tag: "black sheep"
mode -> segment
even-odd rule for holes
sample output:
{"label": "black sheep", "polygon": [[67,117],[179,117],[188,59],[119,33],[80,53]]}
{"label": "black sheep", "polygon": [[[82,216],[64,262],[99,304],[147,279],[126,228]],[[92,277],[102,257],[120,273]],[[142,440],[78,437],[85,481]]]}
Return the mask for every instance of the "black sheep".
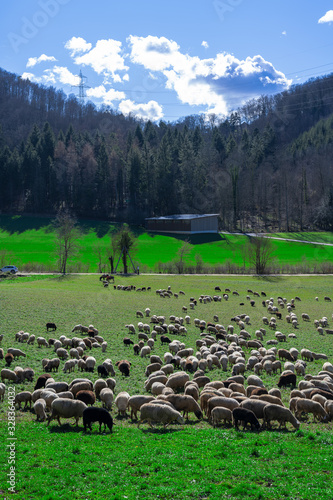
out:
{"label": "black sheep", "polygon": [[291,373],[293,374],[282,374],[279,379],[278,384],[277,384],[279,388],[285,387],[289,385],[293,386],[291,387],[296,387],[296,379],[297,381],[296,374]]}
{"label": "black sheep", "polygon": [[7,353],[4,357],[6,364],[6,366],[10,366],[14,359],[14,357],[12,353]]}
{"label": "black sheep", "polygon": [[112,434],[113,421],[112,417],[106,409],[92,406],[84,409],[83,414],[83,420],[84,430],[85,432],[87,427],[92,431],[91,423],[98,421],[99,423],[99,432],[101,432],[101,427],[104,423],[104,432],[107,426]]}
{"label": "black sheep", "polygon": [[51,378],[51,375],[47,374],[42,374],[44,375],[40,375],[37,380],[35,385],[34,390],[40,389],[45,387],[46,381],[48,378]]}
{"label": "black sheep", "polygon": [[46,327],[47,331],[51,330],[55,331],[57,328],[56,324],[51,322],[47,322],[49,323],[46,323]]}
{"label": "black sheep", "polygon": [[103,377],[108,377],[108,372],[104,365],[98,365],[97,371],[100,376]]}
{"label": "black sheep", "polygon": [[260,428],[260,424],[254,412],[248,409],[240,407],[237,407],[232,411],[233,419],[234,424],[236,429],[238,430],[238,424],[239,422],[243,422],[243,429],[244,431],[248,422],[251,426],[251,430],[257,429],[258,431]]}

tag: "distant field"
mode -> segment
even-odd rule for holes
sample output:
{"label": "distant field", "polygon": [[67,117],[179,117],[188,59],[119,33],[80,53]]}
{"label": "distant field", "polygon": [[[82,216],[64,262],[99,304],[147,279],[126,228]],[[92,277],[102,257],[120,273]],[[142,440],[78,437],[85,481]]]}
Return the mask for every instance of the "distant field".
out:
{"label": "distant field", "polygon": [[[18,216],[13,217],[0,215],[0,265],[15,264],[22,270],[49,271],[57,271],[57,257],[55,249],[55,238],[50,218],[45,218]],[[190,253],[186,258],[187,263],[194,266],[200,258],[207,272],[221,272],[223,267],[224,272],[228,272],[228,267],[248,269],[247,264],[244,260],[242,251],[247,240],[247,235],[219,234],[217,235],[193,235],[188,239],[191,244]],[[142,272],[156,272],[161,270],[161,264],[169,263],[176,258],[177,252],[187,237],[180,235],[164,235],[153,233],[147,233],[141,226],[132,228],[137,237],[137,251],[132,256],[135,266],[139,266]],[[300,272],[315,271],[322,272],[320,267],[323,262],[333,262],[333,247],[321,245],[298,243],[279,240],[272,240],[274,250],[274,262],[272,266],[273,271],[288,272],[294,267],[301,266]],[[110,244],[110,238],[108,234],[110,227],[107,222],[90,221],[80,221],[83,233],[80,239],[80,249],[78,253],[69,263],[69,271],[98,272],[98,262],[97,247],[102,249],[102,262],[107,271],[107,249]],[[320,242],[324,243],[333,242],[333,233],[280,233],[273,236]],[[120,226],[116,224],[112,224],[113,229]]]}
{"label": "distant field", "polygon": [[[7,393],[4,402],[0,404],[0,431],[3,441],[0,451],[0,460],[3,465],[0,486],[0,496],[21,500],[85,500],[138,500],[224,500],[325,500],[333,498],[332,471],[333,423],[312,423],[312,417],[303,418],[298,432],[289,423],[286,430],[278,430],[276,422],[272,431],[255,432],[236,430],[229,424],[213,428],[206,416],[200,421],[192,413],[184,425],[170,425],[165,431],[159,426],[152,430],[145,422],[138,430],[137,421],[117,416],[115,404],[112,411],[114,422],[113,434],[98,432],[98,424],[93,424],[93,431],[84,433],[81,419],[78,427],[72,426],[72,420],[63,419],[60,427],[57,422],[36,422],[36,416],[29,410],[17,410],[15,415],[16,459],[16,494],[7,494],[8,450],[5,444],[8,433],[7,408]],[[210,322],[217,313],[221,324],[227,326],[235,314],[245,313],[251,317],[247,330],[254,339],[256,329],[263,326],[262,317],[268,310],[261,305],[262,295],[252,308],[246,297],[250,289],[275,299],[280,295],[289,301],[297,295],[301,298],[294,311],[299,318],[299,327],[295,330],[285,319],[285,308],[277,327],[285,334],[297,334],[278,347],[301,349],[305,347],[316,352],[326,353],[329,362],[333,362],[332,335],[318,335],[312,321],[326,315],[332,328],[332,303],[323,300],[333,289],[333,276],[251,278],[247,276],[228,277],[194,276],[143,276],[116,277],[116,284],[151,287],[151,291],[131,292],[103,287],[97,276],[13,277],[0,282],[0,334],[5,334],[1,346],[6,351],[10,347],[20,347],[27,355],[14,362],[14,366],[33,367],[37,376],[43,373],[41,359],[55,357],[54,349],[15,343],[15,333],[21,330],[47,338],[73,337],[72,328],[78,323],[95,325],[108,345],[105,354],[99,349],[87,352],[95,357],[97,365],[109,357],[114,364],[120,359],[128,359],[132,364],[130,377],[124,379],[116,368],[116,394],[126,390],[130,395],[147,394],[144,388],[145,370],[150,360],[134,355],[132,348],[123,346],[123,338],[129,335],[125,325],[131,323],[137,327],[136,311],[149,307],[152,314],[164,315],[168,324],[170,314],[184,316],[182,306],[187,306],[191,320],[185,336],[174,336],[196,351],[196,340],[202,338],[193,321],[196,317]],[[190,297],[198,298],[201,294],[214,295],[216,285],[239,293],[222,302],[198,303],[193,311],[189,307]],[[69,382],[77,377],[86,377],[94,382],[99,376],[95,373],[63,373],[64,360],[60,362],[59,373],[53,373],[54,380]],[[206,373],[210,380],[226,380],[231,374],[232,366],[225,372],[216,367]],[[161,298],[154,290],[169,287],[174,292],[185,291],[179,298]],[[279,374],[269,375],[263,373],[261,377],[267,389],[277,386]],[[307,364],[306,374],[317,375],[323,366],[322,359]],[[157,338],[153,353],[162,357],[169,348]],[[34,383],[15,383],[15,391],[33,390]],[[46,321],[56,322],[57,332],[46,332]],[[290,387],[282,390],[282,401],[288,406]],[[274,331],[268,328],[264,343],[275,338]],[[311,322],[301,321],[302,311],[310,315]],[[250,349],[243,347],[246,360],[250,355]],[[4,361],[0,359],[0,368],[4,368]],[[137,333],[131,337],[137,343]],[[253,372],[246,370],[246,377]]]}

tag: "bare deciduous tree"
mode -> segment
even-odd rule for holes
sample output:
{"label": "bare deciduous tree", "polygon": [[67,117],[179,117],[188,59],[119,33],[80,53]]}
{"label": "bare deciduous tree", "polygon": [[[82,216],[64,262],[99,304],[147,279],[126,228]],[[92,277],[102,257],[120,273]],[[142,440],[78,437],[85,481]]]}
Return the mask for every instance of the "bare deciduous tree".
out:
{"label": "bare deciduous tree", "polygon": [[66,274],[67,264],[69,258],[74,256],[79,249],[78,240],[81,234],[80,230],[77,226],[77,221],[75,217],[71,215],[68,210],[59,211],[54,223],[56,238],[56,244],[58,260],[58,268],[61,273]]}
{"label": "bare deciduous tree", "polygon": [[274,249],[270,238],[263,236],[257,235],[249,238],[248,242],[246,243],[245,252],[246,258],[249,264],[255,268],[256,274],[264,274],[267,272],[268,264],[272,262]]}

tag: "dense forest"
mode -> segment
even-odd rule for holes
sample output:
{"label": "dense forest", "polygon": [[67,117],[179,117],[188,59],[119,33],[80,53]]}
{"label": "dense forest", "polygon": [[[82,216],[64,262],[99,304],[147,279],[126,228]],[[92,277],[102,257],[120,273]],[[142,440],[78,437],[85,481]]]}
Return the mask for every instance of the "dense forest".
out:
{"label": "dense forest", "polygon": [[142,122],[131,116],[126,117],[107,107],[97,109],[92,103],[80,104],[74,95],[67,97],[62,91],[37,85],[0,69],[0,213],[56,214],[61,208],[68,208],[75,216],[142,223],[145,217],[182,213],[220,213],[220,229],[248,231],[333,229],[333,75],[316,79],[273,96],[263,96],[246,104],[223,119],[212,114],[207,121],[203,116],[190,116],[173,123]]}

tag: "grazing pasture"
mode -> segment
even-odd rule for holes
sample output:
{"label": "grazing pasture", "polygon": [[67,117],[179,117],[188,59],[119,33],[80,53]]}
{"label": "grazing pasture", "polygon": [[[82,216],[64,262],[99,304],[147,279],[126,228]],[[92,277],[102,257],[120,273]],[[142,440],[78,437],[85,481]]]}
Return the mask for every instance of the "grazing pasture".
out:
{"label": "grazing pasture", "polygon": [[[313,415],[299,414],[300,427],[297,431],[288,421],[285,429],[272,420],[272,430],[263,429],[258,432],[240,425],[238,430],[231,424],[221,422],[214,428],[205,413],[201,419],[191,411],[183,424],[171,423],[164,429],[162,424],[152,428],[144,421],[138,429],[138,421],[118,412],[115,400],[121,391],[131,396],[152,394],[145,390],[146,371],[151,355],[159,356],[164,364],[164,354],[170,349],[168,344],[162,345],[159,332],[147,357],[134,354],[133,345],[122,342],[129,337],[135,344],[139,344],[140,322],[150,326],[149,338],[154,327],[152,316],[164,316],[166,325],[176,324],[170,317],[190,317],[184,324],[185,330],[164,332],[173,341],[177,338],[196,354],[198,350],[197,342],[217,333],[208,330],[209,324],[232,325],[247,363],[254,350],[243,341],[259,341],[257,332],[261,327],[267,330],[261,341],[266,350],[272,346],[267,341],[279,342],[274,347],[292,352],[305,350],[328,357],[306,361],[305,374],[297,375],[297,384],[321,371],[325,362],[333,363],[333,336],[325,331],[333,328],[333,305],[325,297],[333,297],[333,276],[255,278],[250,276],[115,276],[115,284],[104,287],[98,276],[69,276],[31,278],[15,278],[0,282],[0,345],[5,354],[9,348],[19,349],[27,355],[14,360],[10,367],[32,368],[35,373],[33,382],[4,383],[15,388],[16,394],[33,390],[38,376],[45,372],[41,360],[56,358],[53,346],[38,345],[37,338],[42,337],[50,345],[50,339],[86,338],[88,332],[72,331],[77,325],[93,325],[99,332],[93,332],[99,343],[106,342],[105,351],[100,346],[84,352],[97,359],[93,372],[64,371],[66,359],[60,360],[58,371],[48,372],[57,381],[69,383],[80,376],[94,382],[100,378],[97,369],[107,358],[111,360],[115,371],[114,399],[112,405],[113,429],[100,433],[98,422],[92,424],[92,431],[83,432],[82,417],[76,427],[71,419],[65,419],[39,422],[29,407],[16,410],[16,493],[8,493],[5,475],[9,451],[4,444],[0,451],[0,460],[5,466],[2,472],[1,494],[8,498],[69,499],[199,499],[325,499],[333,497],[331,477],[333,467],[332,450],[333,440],[332,421],[313,421]],[[226,381],[236,369],[229,361],[226,370],[214,365],[204,373],[212,381]],[[8,434],[8,390],[0,404],[0,430],[4,442]],[[280,372],[260,371],[259,375],[267,391],[278,387]],[[122,375],[115,364],[123,359],[130,362],[129,376]],[[282,402],[288,407],[292,386],[280,387]],[[291,312],[297,315],[297,324],[286,320],[288,303],[292,304]],[[269,312],[262,302],[271,298],[278,311]],[[20,342],[14,338],[20,330],[29,334],[28,341]],[[313,323],[328,318],[321,334]],[[244,327],[233,320],[237,315],[244,315]],[[264,315],[271,323],[274,316],[276,327],[264,325]],[[256,372],[248,367],[244,373],[245,379]],[[204,298],[215,295],[223,297],[215,302]],[[46,323],[54,323],[57,330],[47,330]],[[278,297],[287,299],[283,307],[278,304]],[[248,333],[239,341],[241,328]],[[189,371],[188,378],[195,381],[195,373]],[[5,368],[5,359],[0,359],[0,369]],[[194,319],[205,322],[196,327]],[[134,325],[135,334],[130,329],[127,325]],[[34,334],[36,341],[28,343]],[[183,369],[174,367],[174,373]],[[97,399],[96,407],[103,404]]]}

